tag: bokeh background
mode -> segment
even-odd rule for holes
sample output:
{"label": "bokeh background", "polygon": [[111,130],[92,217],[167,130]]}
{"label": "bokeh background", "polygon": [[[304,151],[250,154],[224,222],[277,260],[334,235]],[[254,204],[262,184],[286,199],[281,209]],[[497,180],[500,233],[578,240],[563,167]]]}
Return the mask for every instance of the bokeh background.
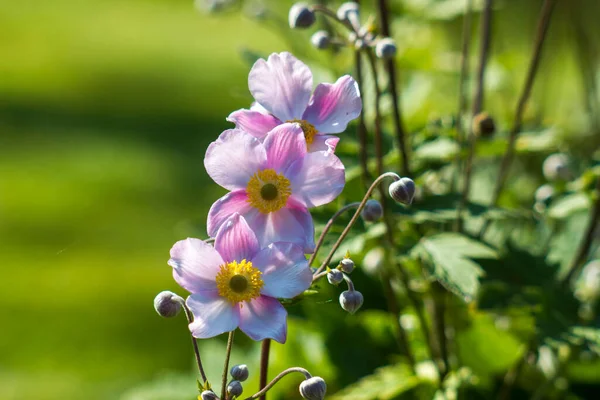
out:
{"label": "bokeh background", "polygon": [[[224,192],[210,181],[202,165],[205,148],[229,125],[224,118],[233,110],[247,106],[252,100],[247,89],[247,73],[256,57],[278,51],[291,50],[313,68],[316,82],[333,80],[337,74],[352,72],[349,54],[321,54],[309,47],[310,34],[287,29],[288,1],[265,1],[269,18],[264,20],[260,3],[252,1],[217,15],[203,12],[190,0],[0,0],[0,399],[89,399],[192,399],[196,394],[191,346],[183,317],[172,320],[159,319],[151,306],[154,295],[165,288],[186,294],[173,283],[167,262],[170,245],[187,236],[205,237],[206,210]],[[361,290],[368,294],[363,313],[350,318],[339,307],[333,290],[307,305],[291,307],[290,344],[275,347],[272,371],[294,365],[305,366],[330,380],[332,392],[366,374],[392,356],[394,346],[376,281],[364,275]],[[405,0],[392,1],[406,123],[411,132],[456,112],[463,0]],[[600,15],[597,1],[561,1],[552,22],[540,72],[527,117],[531,126],[551,126],[560,131],[561,143],[575,154],[590,155],[600,141],[591,132],[586,100],[590,68],[596,75],[600,31],[595,16]],[[486,109],[495,115],[501,131],[508,130],[527,66],[540,1],[500,0],[494,16],[492,53],[486,84]],[[207,368],[215,383],[220,373],[224,346],[221,338],[201,343]],[[239,344],[232,361],[249,364],[257,376],[258,346],[238,335]],[[271,398],[293,398],[299,380],[291,378]],[[539,186],[539,171],[520,178],[525,192]],[[344,139],[348,149],[355,143],[352,128]],[[476,16],[472,49],[476,52]],[[514,196],[514,203],[531,201]],[[346,193],[350,201],[361,194]],[[349,166],[354,157],[344,157]]]}

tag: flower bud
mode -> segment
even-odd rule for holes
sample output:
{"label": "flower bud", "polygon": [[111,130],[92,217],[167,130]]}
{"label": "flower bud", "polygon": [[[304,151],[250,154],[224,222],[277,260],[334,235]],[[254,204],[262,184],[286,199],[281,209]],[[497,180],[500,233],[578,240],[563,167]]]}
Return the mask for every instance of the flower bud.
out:
{"label": "flower bud", "polygon": [[548,204],[555,192],[553,186],[549,184],[544,184],[537,189],[535,193],[535,201],[538,203],[542,203],[546,205]]}
{"label": "flower bud", "polygon": [[346,257],[342,259],[340,263],[340,270],[348,274],[352,273],[355,267],[354,261],[347,257]]}
{"label": "flower bud", "polygon": [[364,300],[362,295],[359,291],[353,290],[352,291],[348,290],[341,293],[339,299],[340,304],[343,309],[353,315],[362,305]]}
{"label": "flower bud", "polygon": [[230,373],[233,378],[234,379],[238,381],[243,382],[247,379],[249,375],[249,371],[247,365],[243,364],[239,365],[236,365],[231,368]]}
{"label": "flower bud", "polygon": [[212,391],[208,390],[206,390],[202,392],[199,398],[201,400],[219,400],[218,396]]}
{"label": "flower bud", "polygon": [[318,377],[313,377],[303,381],[300,385],[299,390],[302,397],[307,400],[323,400],[325,396],[327,388],[326,382],[322,378]]}
{"label": "flower bud", "polygon": [[156,311],[159,315],[163,317],[168,318],[176,316],[180,312],[181,308],[181,302],[183,302],[182,298],[174,293],[169,291],[162,291],[155,297],[154,302],[154,307]]}
{"label": "flower bud", "polygon": [[241,395],[243,391],[243,388],[241,382],[236,380],[233,380],[228,384],[227,389],[227,393],[231,396],[236,396],[236,397]]}
{"label": "flower bud", "polygon": [[368,222],[373,222],[378,220],[382,217],[383,213],[383,209],[381,203],[374,199],[369,199],[366,203],[361,213],[363,219]]}
{"label": "flower bud", "polygon": [[397,51],[396,43],[392,38],[387,37],[378,40],[375,47],[375,52],[377,57],[381,59],[387,59],[392,58],[396,55]]}
{"label": "flower bud", "polygon": [[329,283],[336,286],[344,280],[344,278],[343,274],[340,270],[336,269],[333,269],[327,272],[327,279]]}
{"label": "flower bud", "polygon": [[291,28],[307,28],[314,24],[316,18],[314,13],[309,7],[306,3],[299,2],[301,3],[296,3],[290,8],[289,15],[289,24]]}
{"label": "flower bud", "polygon": [[311,36],[311,42],[314,47],[318,49],[325,49],[329,47],[330,43],[330,39],[329,34],[327,31],[321,30],[316,32]]}
{"label": "flower bud", "polygon": [[571,172],[569,166],[569,159],[565,154],[557,153],[558,154],[553,154],[547,157],[543,164],[543,173],[546,179],[550,181],[561,180],[568,180],[571,176]]}
{"label": "flower bud", "polygon": [[406,177],[404,177],[399,180],[392,183],[389,187],[389,193],[392,198],[397,202],[404,204],[410,205],[414,197],[416,188],[413,180]]}
{"label": "flower bud", "polygon": [[349,21],[351,17],[350,18],[350,14],[355,14],[357,17],[359,10],[359,4],[353,1],[347,1],[349,2],[342,3],[338,9],[336,15],[337,13],[337,18],[343,21]]}
{"label": "flower bud", "polygon": [[496,129],[495,122],[493,118],[489,116],[488,112],[482,112],[473,117],[473,133],[478,137],[489,138],[495,133]]}

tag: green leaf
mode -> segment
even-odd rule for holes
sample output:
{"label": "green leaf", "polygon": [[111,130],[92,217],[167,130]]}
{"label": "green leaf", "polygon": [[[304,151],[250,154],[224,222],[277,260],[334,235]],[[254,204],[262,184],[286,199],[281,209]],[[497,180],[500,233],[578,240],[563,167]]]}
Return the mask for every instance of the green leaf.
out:
{"label": "green leaf", "polygon": [[443,285],[449,290],[467,301],[473,299],[477,293],[479,286],[479,279],[485,272],[471,258],[493,259],[497,257],[496,252],[484,244],[457,233],[442,233],[423,238],[413,250],[413,254],[428,261],[429,272]]}
{"label": "green leaf", "polygon": [[548,210],[548,214],[551,218],[558,219],[564,219],[570,216],[574,213],[581,210],[588,210],[591,206],[591,199],[585,194],[580,192],[578,193],[569,194],[557,200],[551,204]]}

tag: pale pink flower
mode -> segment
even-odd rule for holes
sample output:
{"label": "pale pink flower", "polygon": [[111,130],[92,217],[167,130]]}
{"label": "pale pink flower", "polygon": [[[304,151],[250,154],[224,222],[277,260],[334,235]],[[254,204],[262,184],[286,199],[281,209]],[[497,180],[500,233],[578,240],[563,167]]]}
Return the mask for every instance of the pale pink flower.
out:
{"label": "pale pink flower", "polygon": [[324,83],[318,84],[311,96],[313,84],[312,73],[308,67],[288,52],[271,54],[266,61],[260,58],[250,70],[248,82],[250,91],[256,101],[255,105],[249,110],[241,109],[230,114],[227,120],[236,124],[236,128],[241,129],[261,139],[276,126],[286,122],[298,122],[304,131],[309,151],[334,150],[340,138],[330,135],[343,132],[349,122],[358,117],[363,107],[357,83],[350,75],[343,75],[334,84]]}
{"label": "pale pink flower", "polygon": [[343,189],[345,182],[344,166],[331,150],[307,153],[305,137],[300,125],[296,123],[286,123],[278,126],[268,133],[262,141],[250,134],[238,129],[227,130],[221,134],[219,138],[208,147],[204,162],[207,172],[215,182],[231,192],[215,202],[209,211],[207,223],[208,235],[214,236],[222,224],[233,214],[237,212],[243,216],[254,231],[261,245],[279,241],[298,243],[307,254],[314,251],[314,228],[312,218],[307,209],[328,203],[335,199]]}
{"label": "pale pink flower", "polygon": [[194,315],[194,320],[188,327],[195,338],[208,338],[239,328],[253,340],[273,339],[281,343],[286,342],[287,328],[286,320],[287,312],[277,299],[282,298],[288,299],[297,296],[309,288],[312,282],[312,274],[301,247],[291,243],[280,242],[271,244],[261,249],[257,237],[240,214],[234,214],[222,226],[217,233],[213,247],[201,240],[190,238],[178,242],[172,247],[168,264],[173,267],[173,275],[178,284],[191,293],[185,302]]}

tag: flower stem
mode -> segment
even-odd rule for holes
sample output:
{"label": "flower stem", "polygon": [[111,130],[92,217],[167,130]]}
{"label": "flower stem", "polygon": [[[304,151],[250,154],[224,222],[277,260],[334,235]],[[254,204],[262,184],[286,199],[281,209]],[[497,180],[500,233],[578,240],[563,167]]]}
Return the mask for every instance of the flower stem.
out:
{"label": "flower stem", "polygon": [[[197,342],[196,338],[190,333],[191,338],[198,369],[202,378],[204,384],[207,380],[207,379],[202,363]],[[182,307],[189,325],[193,322],[193,315],[185,303],[185,302],[182,298],[179,303]]]}
{"label": "flower stem", "polygon": [[[400,105],[400,97],[398,92],[396,75],[395,60],[391,58],[385,60],[384,64],[389,81],[389,89],[393,104],[393,119],[396,138],[401,155],[400,162],[400,170],[404,176],[411,176],[409,157],[405,137],[405,133],[402,121]],[[391,37],[389,18],[389,14],[386,0],[378,0],[377,5],[381,32],[383,36]]]}
{"label": "flower stem", "polygon": [[229,333],[227,344],[226,355],[223,373],[222,378],[221,395],[221,399],[227,399],[226,394],[227,395],[226,391],[229,366],[230,357],[232,348],[235,329]]}
{"label": "flower stem", "polygon": [[[477,74],[477,84],[474,96],[471,119],[473,119],[482,109],[484,93],[484,79],[491,39],[491,28],[492,6],[493,0],[485,0],[484,9],[481,16],[480,39],[480,45],[479,64]],[[467,202],[469,195],[472,171],[473,161],[475,151],[476,137],[474,133],[472,123],[469,129],[469,149],[464,172],[464,178],[462,195],[457,210],[457,217],[455,230],[461,232],[463,228],[463,219],[462,214]]]}
{"label": "flower stem", "polygon": [[[267,384],[268,368],[270,351],[271,343],[271,339],[264,339],[261,345],[260,373],[259,390],[263,390]],[[266,390],[261,396],[260,400],[266,400]]]}
{"label": "flower stem", "polygon": [[331,10],[325,6],[318,4],[316,4],[311,6],[312,11],[315,12],[319,12],[332,19],[343,25],[349,30],[353,32],[358,33],[354,26],[348,21],[342,20],[341,20],[337,17],[336,13]]}
{"label": "flower stem", "polygon": [[314,274],[316,275],[323,271],[327,266],[330,262],[334,254],[341,244],[360,215],[360,213],[374,190],[382,180],[388,177],[392,177],[396,182],[401,178],[395,173],[391,172],[387,172],[382,174],[372,183],[359,205],[353,216],[338,239],[321,265]]}
{"label": "flower stem", "polygon": [[[541,56],[541,52],[544,41],[546,37],[553,9],[556,3],[555,0],[545,0],[538,20],[537,31],[533,52],[523,90],[519,99],[512,128],[510,134],[507,149],[501,162],[498,179],[497,178],[491,202],[492,207],[496,205],[499,199],[505,184],[511,162],[514,156],[516,140],[521,128],[524,111],[531,92],[538,68]],[[486,218],[479,234],[480,239],[484,235],[491,222]]]}
{"label": "flower stem", "polygon": [[295,367],[293,368],[289,368],[283,371],[274,378],[271,382],[258,392],[251,396],[243,400],[254,400],[262,396],[276,384],[280,380],[285,376],[291,373],[297,372],[304,375],[306,379],[310,379],[312,377],[310,373],[304,368]]}
{"label": "flower stem", "polygon": [[317,242],[315,249],[308,262],[309,267],[313,263],[316,257],[317,253],[321,247],[323,243],[325,237],[328,232],[337,218],[346,211],[350,209],[354,208],[360,205],[359,201],[347,205],[338,210],[328,221],[321,234]]}

